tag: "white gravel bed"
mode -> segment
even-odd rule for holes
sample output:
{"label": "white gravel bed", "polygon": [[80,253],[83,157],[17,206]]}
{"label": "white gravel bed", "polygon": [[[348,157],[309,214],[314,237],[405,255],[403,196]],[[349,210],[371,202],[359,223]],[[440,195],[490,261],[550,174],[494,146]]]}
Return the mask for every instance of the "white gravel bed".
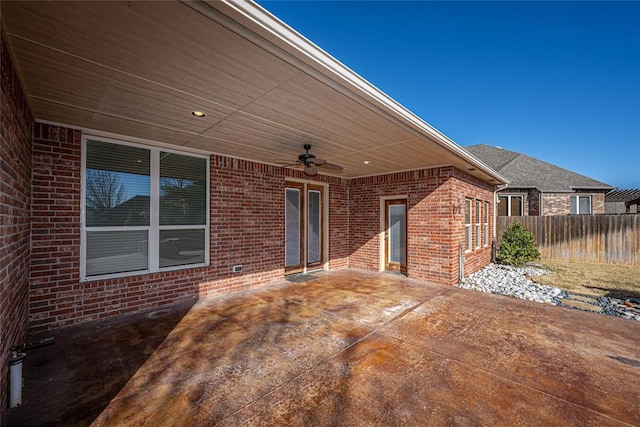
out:
{"label": "white gravel bed", "polygon": [[558,288],[548,286],[535,283],[527,278],[527,276],[537,276],[549,273],[546,270],[534,267],[517,267],[493,264],[491,264],[481,270],[464,278],[462,282],[455,286],[462,288],[497,294],[505,295],[527,300],[558,305],[561,299],[566,297],[566,293]]}

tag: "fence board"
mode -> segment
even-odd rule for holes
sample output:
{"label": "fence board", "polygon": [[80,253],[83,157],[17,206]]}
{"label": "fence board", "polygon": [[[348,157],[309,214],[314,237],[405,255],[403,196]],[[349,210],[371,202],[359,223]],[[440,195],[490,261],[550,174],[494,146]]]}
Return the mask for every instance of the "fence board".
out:
{"label": "fence board", "polygon": [[518,221],[534,234],[542,259],[633,265],[640,265],[640,215],[568,215],[566,216],[541,216],[497,217],[496,222],[496,234],[498,245],[505,230]]}

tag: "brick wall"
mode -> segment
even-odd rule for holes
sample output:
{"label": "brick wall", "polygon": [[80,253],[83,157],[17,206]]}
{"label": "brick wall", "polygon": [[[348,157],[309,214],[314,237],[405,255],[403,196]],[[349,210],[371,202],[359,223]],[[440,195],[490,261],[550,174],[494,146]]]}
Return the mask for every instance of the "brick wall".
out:
{"label": "brick wall", "polygon": [[596,192],[582,191],[577,191],[573,193],[543,193],[543,206],[542,210],[544,215],[569,215],[571,212],[571,196],[580,195],[591,196],[591,202],[592,214],[605,214],[605,191]]}
{"label": "brick wall", "polygon": [[[408,222],[408,256],[407,265],[409,277],[449,284],[458,283],[458,247],[464,240],[464,198],[489,202],[492,207],[493,193],[491,187],[451,167],[445,167],[362,178],[352,180],[349,188],[350,210],[349,223],[351,247],[350,267],[376,271],[380,270],[380,237],[381,229],[380,206],[382,197],[407,196]],[[491,256],[491,245],[465,253],[465,276],[488,264]],[[493,224],[490,220],[490,237],[492,233]]]}
{"label": "brick wall", "polygon": [[[106,280],[80,282],[80,207],[81,133],[77,131],[36,123],[33,141],[33,252],[30,300],[30,326],[32,331],[38,331],[229,292],[282,280],[284,273],[284,175],[302,178],[301,172],[220,156],[211,156],[210,225],[210,266]],[[346,267],[348,262],[348,244],[344,238],[348,233],[348,190],[345,179],[319,176],[317,180],[329,183],[329,203],[337,208],[330,211],[330,268]],[[243,265],[243,273],[231,273],[231,267],[238,264]]]}
{"label": "brick wall", "polygon": [[23,92],[12,64],[4,38],[0,37],[1,88],[0,95],[0,245],[0,425],[6,425],[9,350],[11,346],[23,344],[27,330],[28,307],[27,303],[30,254],[29,247],[29,232],[31,153],[30,135],[33,122]]}
{"label": "brick wall", "polygon": [[32,249],[31,280],[29,300],[31,328],[49,324],[64,324],[65,320],[74,316],[90,318],[90,311],[96,311],[97,307],[87,304],[87,286],[79,287],[80,231],[80,132],[41,124],[35,124],[33,136],[32,208]]}

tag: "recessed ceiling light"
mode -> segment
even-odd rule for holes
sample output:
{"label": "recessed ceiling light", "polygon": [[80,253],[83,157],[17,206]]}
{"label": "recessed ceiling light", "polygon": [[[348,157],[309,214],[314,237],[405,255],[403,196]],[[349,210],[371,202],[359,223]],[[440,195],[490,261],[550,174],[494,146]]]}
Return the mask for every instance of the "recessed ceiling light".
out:
{"label": "recessed ceiling light", "polygon": [[367,165],[371,162],[369,160],[365,160],[364,162],[363,160],[363,164]]}
{"label": "recessed ceiling light", "polygon": [[198,118],[203,118],[207,115],[204,112],[195,110],[191,112],[192,115]]}

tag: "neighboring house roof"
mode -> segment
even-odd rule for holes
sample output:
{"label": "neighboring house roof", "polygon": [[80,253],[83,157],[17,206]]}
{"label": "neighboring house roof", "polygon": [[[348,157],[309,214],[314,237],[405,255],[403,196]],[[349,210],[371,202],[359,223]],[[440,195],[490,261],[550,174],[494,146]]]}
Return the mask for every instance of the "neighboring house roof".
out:
{"label": "neighboring house roof", "polygon": [[605,194],[605,202],[629,202],[633,201],[640,200],[640,189],[615,189]]}
{"label": "neighboring house roof", "polygon": [[[177,147],[276,165],[281,161],[295,161],[304,144],[311,144],[314,155],[345,167],[341,177],[349,178],[452,165],[486,182],[496,185],[506,183],[505,179],[454,142],[254,2],[222,0],[185,2],[2,2],[2,28],[21,78],[29,105],[36,121],[74,127],[92,134],[109,133]],[[207,115],[197,120],[191,113],[197,109]]]}
{"label": "neighboring house roof", "polygon": [[585,176],[523,154],[483,144],[469,146],[464,148],[506,178],[509,182],[508,188],[535,188],[542,192],[571,192],[577,190],[609,190],[614,187]]}

